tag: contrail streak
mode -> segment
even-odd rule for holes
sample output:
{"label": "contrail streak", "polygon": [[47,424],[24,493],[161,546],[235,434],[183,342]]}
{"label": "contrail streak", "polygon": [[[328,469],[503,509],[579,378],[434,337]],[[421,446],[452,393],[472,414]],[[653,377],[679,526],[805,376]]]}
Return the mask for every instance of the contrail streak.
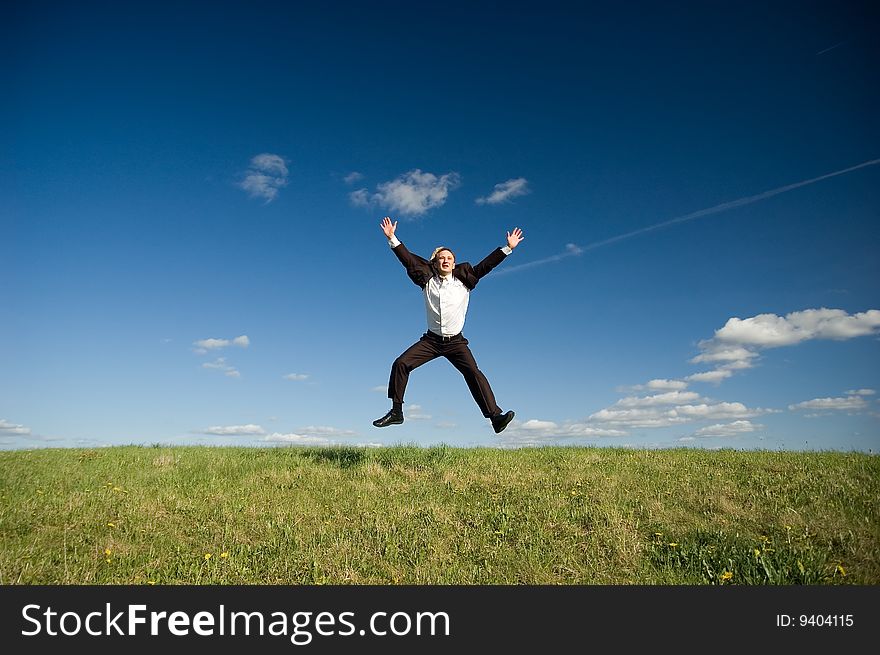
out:
{"label": "contrail streak", "polygon": [[826,48],[816,53],[816,56],[818,56],[828,52],[839,47],[844,44],[847,43],[847,40],[838,43],[832,46]]}
{"label": "contrail streak", "polygon": [[509,273],[557,261],[624,240],[672,225],[693,220],[750,204],[790,191],[880,163],[880,159],[874,159],[847,168],[750,196],[723,203],[709,208],[699,210],[658,223],[581,247],[574,244],[568,244],[564,252],[550,257],[499,270],[494,274]]}

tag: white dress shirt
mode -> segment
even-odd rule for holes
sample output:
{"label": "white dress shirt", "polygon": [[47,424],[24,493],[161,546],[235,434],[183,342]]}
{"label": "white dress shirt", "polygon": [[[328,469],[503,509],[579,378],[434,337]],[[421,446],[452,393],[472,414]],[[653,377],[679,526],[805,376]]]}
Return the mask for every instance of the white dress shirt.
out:
{"label": "white dress shirt", "polygon": [[469,299],[469,291],[465,285],[451,274],[444,276],[433,276],[425,286],[424,291],[427,324],[430,331],[441,336],[453,336],[458,334],[463,330]]}
{"label": "white dress shirt", "polygon": [[[424,295],[428,330],[440,336],[453,336],[458,334],[463,330],[469,299],[469,289],[451,273],[446,276],[435,275],[428,281],[423,290]],[[402,242],[393,234],[388,241],[392,249]],[[507,255],[511,254],[511,249],[505,245],[502,249]]]}

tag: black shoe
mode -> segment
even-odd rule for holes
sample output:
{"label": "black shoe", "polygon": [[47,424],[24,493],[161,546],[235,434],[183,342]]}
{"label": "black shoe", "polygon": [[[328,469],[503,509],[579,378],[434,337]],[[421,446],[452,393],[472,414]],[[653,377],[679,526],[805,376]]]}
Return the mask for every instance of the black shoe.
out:
{"label": "black shoe", "polygon": [[374,421],[373,424],[376,427],[385,427],[390,425],[401,424],[405,421],[401,410],[396,410],[392,408],[386,415]]}
{"label": "black shoe", "polygon": [[503,431],[509,423],[513,420],[515,413],[511,409],[505,413],[495,416],[491,418],[492,425],[495,433],[499,433]]}

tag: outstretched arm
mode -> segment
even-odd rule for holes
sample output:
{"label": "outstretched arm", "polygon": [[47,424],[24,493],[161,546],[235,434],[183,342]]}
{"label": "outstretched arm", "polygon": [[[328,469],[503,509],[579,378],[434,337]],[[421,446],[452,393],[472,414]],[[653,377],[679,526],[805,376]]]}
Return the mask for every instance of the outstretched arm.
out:
{"label": "outstretched arm", "polygon": [[524,238],[521,228],[516,227],[512,232],[507,232],[507,245],[512,251]]}
{"label": "outstretched arm", "polygon": [[521,228],[515,227],[512,232],[507,232],[507,243],[505,247],[499,247],[491,253],[472,269],[478,280],[487,274],[500,263],[507,256],[511,254],[513,250],[524,238]]}
{"label": "outstretched arm", "polygon": [[397,221],[392,222],[390,217],[384,217],[380,225],[383,232],[387,238],[393,252],[404,266],[410,279],[419,287],[423,288],[431,276],[430,268],[427,261],[420,257],[409,252],[396,236]]}

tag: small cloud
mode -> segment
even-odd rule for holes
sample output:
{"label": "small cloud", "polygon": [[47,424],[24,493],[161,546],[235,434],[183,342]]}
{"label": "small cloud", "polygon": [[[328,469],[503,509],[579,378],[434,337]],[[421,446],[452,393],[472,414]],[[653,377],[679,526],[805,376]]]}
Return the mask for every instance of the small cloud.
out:
{"label": "small cloud", "polygon": [[735,366],[741,368],[748,368],[752,366],[751,359],[758,357],[758,353],[752,351],[744,347],[720,344],[709,341],[701,342],[700,347],[705,351],[690,360],[690,363],[707,363],[724,362],[725,367]]}
{"label": "small cloud", "polygon": [[661,405],[673,405],[691,402],[701,400],[700,395],[696,392],[676,390],[648,396],[638,397],[628,397],[618,400],[614,405],[620,407],[649,407]]}
{"label": "small cloud", "polygon": [[209,338],[196,341],[192,344],[197,347],[195,351],[198,354],[205,354],[211,350],[217,350],[232,346],[247,348],[250,343],[249,338],[245,335],[241,335],[231,340],[225,339]]}
{"label": "small cloud", "polygon": [[347,175],[343,178],[344,182],[349,185],[354,183],[360,180],[364,177],[360,172],[354,171]]}
{"label": "small cloud", "polygon": [[520,426],[522,430],[531,431],[556,431],[559,427],[556,422],[552,421],[533,419],[529,419]]}
{"label": "small cloud", "polygon": [[685,380],[696,382],[702,382],[718,384],[723,380],[731,376],[733,372],[729,369],[724,368],[720,368],[715,370],[694,374],[686,377]]}
{"label": "small cloud", "polygon": [[240,377],[240,374],[236,368],[226,363],[226,359],[222,357],[219,357],[212,362],[206,362],[202,364],[202,368],[221,371],[227,376],[236,378]]}
{"label": "small cloud", "polygon": [[14,424],[4,419],[0,419],[0,435],[8,436],[17,435],[31,435],[31,429],[20,424]]}
{"label": "small cloud", "polygon": [[857,390],[851,390],[845,391],[845,394],[852,396],[869,396],[873,395],[877,392],[872,389],[859,389]]}
{"label": "small cloud", "polygon": [[528,184],[525,178],[513,178],[506,181],[495,185],[492,193],[484,197],[479,197],[475,200],[477,204],[488,204],[493,205],[508,202],[513,198],[524,195],[529,194]]}
{"label": "small cloud", "polygon": [[627,435],[623,430],[588,424],[584,422],[566,422],[561,424],[550,420],[530,419],[521,423],[515,420],[505,431],[501,438],[506,444],[533,445],[564,439],[575,439],[609,437],[619,437]]}
{"label": "small cloud", "polygon": [[864,398],[858,395],[850,395],[843,397],[834,397],[818,398],[794,404],[789,405],[789,409],[793,411],[802,409],[819,410],[861,410],[866,409],[867,403]]}
{"label": "small cloud", "polygon": [[289,444],[303,445],[324,446],[332,445],[331,441],[323,437],[317,437],[292,433],[280,433],[276,432],[262,438],[261,441],[270,443]]}
{"label": "small cloud", "polygon": [[684,390],[688,386],[687,382],[681,380],[665,379],[652,379],[646,384],[619,388],[618,390],[623,392],[630,391],[642,391],[646,390],[657,391],[667,391]]}
{"label": "small cloud", "polygon": [[366,188],[362,188],[350,193],[349,196],[352,205],[358,207],[368,207],[370,204],[370,195]]}
{"label": "small cloud", "polygon": [[289,373],[291,374],[284,375],[283,378],[288,380],[297,381],[305,380],[309,378],[309,374],[305,374]]}
{"label": "small cloud", "polygon": [[430,414],[425,413],[421,405],[416,404],[412,404],[406,408],[405,413],[407,419],[416,420],[429,420],[432,418]]}
{"label": "small cloud", "polygon": [[750,433],[763,428],[764,426],[758,424],[754,424],[747,420],[738,420],[730,423],[722,424],[717,424],[705,427],[698,430],[694,433],[693,437],[729,437],[741,434]]}
{"label": "small cloud", "polygon": [[250,166],[239,186],[248,193],[251,197],[262,198],[268,203],[276,198],[280,189],[288,184],[288,170],[285,160],[277,154],[263,153],[252,157]]}
{"label": "small cloud", "polygon": [[203,434],[208,434],[221,436],[238,435],[261,435],[265,434],[265,430],[261,426],[253,424],[246,425],[214,426],[198,431]]}
{"label": "small cloud", "polygon": [[327,437],[331,436],[338,437],[344,437],[355,436],[357,433],[351,430],[345,430],[329,426],[306,426],[299,429],[298,432],[311,436],[323,436]]}
{"label": "small cloud", "polygon": [[707,420],[740,420],[777,411],[763,408],[749,408],[738,402],[717,402],[701,397],[695,397],[689,392],[672,392],[643,398],[624,398],[610,407],[592,414],[588,419],[591,424],[598,424],[625,430],[640,428],[661,428]]}
{"label": "small cloud", "polygon": [[386,209],[404,216],[420,216],[432,209],[442,206],[446,202],[450,190],[459,186],[460,176],[453,172],[438,176],[432,173],[424,172],[419,169],[414,169],[391,180],[377,185],[377,191],[371,195],[366,189],[359,189],[348,195],[354,206],[369,206],[374,203]]}

